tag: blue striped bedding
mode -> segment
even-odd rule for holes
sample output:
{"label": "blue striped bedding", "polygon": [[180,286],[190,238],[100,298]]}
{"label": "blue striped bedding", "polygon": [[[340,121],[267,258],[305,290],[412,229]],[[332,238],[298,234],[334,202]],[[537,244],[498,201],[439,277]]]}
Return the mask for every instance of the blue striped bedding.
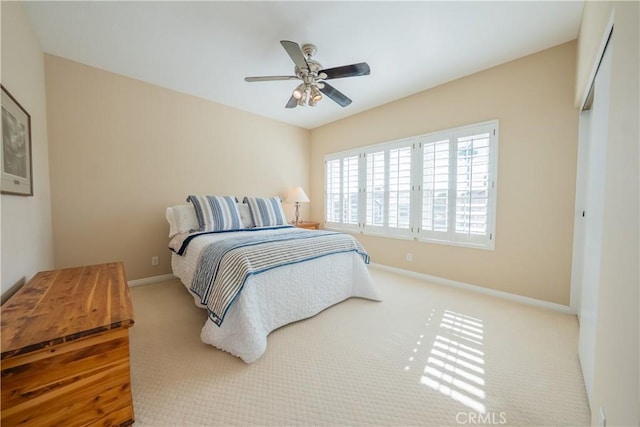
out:
{"label": "blue striped bedding", "polygon": [[266,236],[259,234],[233,237],[208,244],[201,253],[190,288],[191,292],[198,296],[202,305],[207,307],[209,317],[216,325],[221,326],[227,312],[242,290],[247,279],[251,275],[259,274],[272,269],[338,253],[355,252],[361,255],[365,263],[369,264],[369,256],[360,243],[352,236],[346,234],[327,231],[293,229]]}

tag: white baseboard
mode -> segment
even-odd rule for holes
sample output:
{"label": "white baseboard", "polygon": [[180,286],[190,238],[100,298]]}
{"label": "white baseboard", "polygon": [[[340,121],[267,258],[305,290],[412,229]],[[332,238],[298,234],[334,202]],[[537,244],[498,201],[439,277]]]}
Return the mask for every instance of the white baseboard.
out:
{"label": "white baseboard", "polygon": [[[504,299],[518,302],[532,306],[544,308],[567,314],[575,314],[575,312],[568,306],[523,296],[479,286],[421,273],[411,271],[375,263],[371,263],[370,267],[385,271],[391,272],[441,285],[444,285]],[[140,286],[165,281],[177,278],[172,274],[163,275],[150,277],[128,281],[129,287]]]}
{"label": "white baseboard", "polygon": [[544,308],[567,314],[575,314],[569,306],[550,302],[533,298],[487,288],[482,286],[469,284],[439,277],[388,266],[371,262],[370,267],[403,275],[437,284],[444,285],[467,290],[478,293],[518,302],[532,306]]}
{"label": "white baseboard", "polygon": [[164,275],[156,276],[139,279],[132,280],[128,281],[129,287],[133,287],[145,285],[160,282],[175,279],[173,278],[177,277],[172,274],[166,274]]}

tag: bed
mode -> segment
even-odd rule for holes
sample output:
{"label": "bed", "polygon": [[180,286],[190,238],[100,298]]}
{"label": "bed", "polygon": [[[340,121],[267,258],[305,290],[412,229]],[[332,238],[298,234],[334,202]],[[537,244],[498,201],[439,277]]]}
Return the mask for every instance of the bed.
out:
{"label": "bed", "polygon": [[[201,332],[202,341],[252,364],[266,352],[268,333],[284,325],[311,317],[333,305],[352,297],[358,297],[379,301],[380,297],[367,268],[369,257],[365,250],[353,236],[341,233],[300,229],[287,224],[278,199],[268,200],[278,218],[264,221],[256,206],[252,212],[252,199],[239,203],[233,197],[224,200],[234,219],[221,229],[212,230],[211,224],[202,226],[204,213],[198,210],[198,203],[167,208],[167,219],[170,225],[170,238],[169,247],[172,251],[172,270],[192,295],[196,305],[206,310],[208,315]],[[275,214],[268,209],[262,206],[262,216]],[[210,204],[203,198],[212,196],[198,196],[203,204]]]}

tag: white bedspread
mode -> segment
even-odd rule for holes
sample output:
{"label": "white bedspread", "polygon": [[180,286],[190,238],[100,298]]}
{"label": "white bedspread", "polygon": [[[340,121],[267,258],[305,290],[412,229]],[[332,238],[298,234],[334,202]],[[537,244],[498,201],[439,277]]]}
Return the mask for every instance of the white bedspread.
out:
{"label": "white bedspread", "polygon": [[[201,332],[202,341],[241,358],[247,363],[251,363],[260,358],[266,349],[267,336],[272,331],[286,324],[313,316],[328,307],[351,297],[360,297],[375,300],[380,300],[377,289],[361,256],[354,252],[331,255],[296,264],[273,269],[260,274],[249,276],[243,290],[230,308],[222,325],[218,326],[208,318]],[[256,231],[204,235],[192,240],[184,256],[172,255],[172,268],[175,275],[180,278],[183,284],[189,289],[200,253],[208,243],[245,233],[256,233]],[[264,230],[259,233],[279,233],[283,230]],[[194,300],[197,306],[202,306],[197,296]]]}

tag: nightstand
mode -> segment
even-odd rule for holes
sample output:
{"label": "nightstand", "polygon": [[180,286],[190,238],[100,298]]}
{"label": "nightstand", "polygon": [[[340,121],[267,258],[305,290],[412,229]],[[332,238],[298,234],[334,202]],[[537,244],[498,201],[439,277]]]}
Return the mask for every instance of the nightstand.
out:
{"label": "nightstand", "polygon": [[299,228],[309,229],[314,230],[318,230],[319,228],[319,223],[317,222],[302,222],[302,221],[297,223],[293,223],[293,225]]}

